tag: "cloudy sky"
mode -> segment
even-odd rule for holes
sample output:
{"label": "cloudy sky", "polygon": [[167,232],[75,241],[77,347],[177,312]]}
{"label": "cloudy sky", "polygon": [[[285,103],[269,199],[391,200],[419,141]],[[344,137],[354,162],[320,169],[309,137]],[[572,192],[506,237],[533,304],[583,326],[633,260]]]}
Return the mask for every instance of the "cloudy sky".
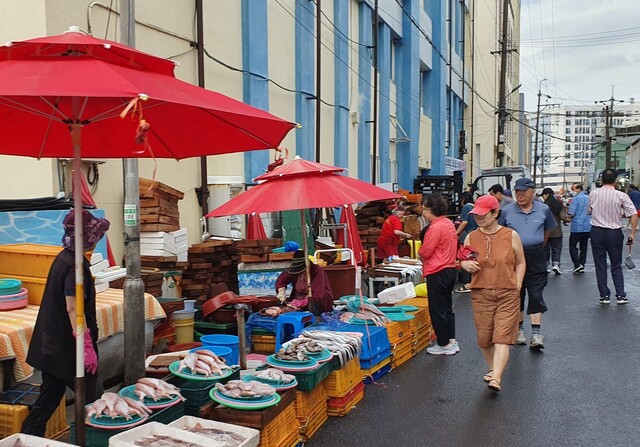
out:
{"label": "cloudy sky", "polygon": [[552,102],[559,102],[566,105],[594,104],[594,100],[605,100],[611,98],[611,85],[614,85],[614,96],[627,102],[632,96],[640,103],[640,8],[636,0],[521,0],[521,42],[519,46],[521,58],[520,68],[521,92],[525,93],[525,111],[535,111],[539,85],[542,78],[542,92],[553,96]]}

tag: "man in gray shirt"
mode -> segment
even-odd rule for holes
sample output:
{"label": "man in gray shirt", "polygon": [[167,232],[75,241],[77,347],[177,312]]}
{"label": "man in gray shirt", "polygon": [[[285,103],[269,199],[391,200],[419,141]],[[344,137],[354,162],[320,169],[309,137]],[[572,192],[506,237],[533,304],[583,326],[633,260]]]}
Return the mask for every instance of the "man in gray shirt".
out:
{"label": "man in gray shirt", "polygon": [[495,197],[498,201],[501,209],[503,209],[507,204],[514,203],[514,199],[505,195],[504,194],[504,190],[501,184],[495,184],[489,188],[489,194]]}

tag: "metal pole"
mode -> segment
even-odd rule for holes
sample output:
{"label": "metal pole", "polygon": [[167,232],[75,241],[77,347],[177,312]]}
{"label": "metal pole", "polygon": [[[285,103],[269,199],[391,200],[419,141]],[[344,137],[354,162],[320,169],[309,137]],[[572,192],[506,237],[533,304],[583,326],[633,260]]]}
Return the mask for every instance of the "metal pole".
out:
{"label": "metal pole", "polygon": [[[197,62],[198,84],[201,87],[205,88],[204,54],[204,34],[203,11],[203,0],[196,0],[196,21],[197,43]],[[208,212],[208,181],[207,156],[200,156],[200,173],[201,177],[200,194],[199,193],[202,216],[205,216]],[[206,225],[206,218],[205,220],[205,227]]]}
{"label": "metal pole", "polygon": [[316,122],[315,161],[320,162],[321,146],[321,10],[321,0],[316,0],[316,80]]}
{"label": "metal pole", "polygon": [[[134,158],[124,158],[123,162],[124,190],[124,201],[125,259],[127,271],[124,286],[124,383],[128,385],[134,383],[140,378],[144,376],[145,370],[144,295],[144,285],[140,277],[141,264],[140,259],[139,192],[138,160]],[[134,0],[122,0],[121,5],[121,43],[135,48],[135,17]]]}
{"label": "metal pole", "polygon": [[373,60],[373,110],[372,129],[373,133],[372,148],[372,178],[371,183],[375,185],[377,182],[377,168],[378,122],[378,47],[379,49],[378,40],[379,40],[378,35],[379,31],[378,27],[379,19],[379,11],[378,0],[375,0],[374,5],[373,48],[374,46]]}
{"label": "metal pole", "polygon": [[[610,127],[610,123],[612,120],[612,109],[609,108],[609,106],[605,106],[605,168],[608,169],[612,168],[611,161],[611,149]],[[610,105],[613,107],[613,97]]]}
{"label": "metal pole", "polygon": [[509,0],[503,0],[502,14],[502,19],[501,56],[501,66],[500,73],[499,96],[498,124],[497,149],[497,156],[496,165],[499,167],[503,165],[504,159],[505,128],[506,118],[506,80],[507,60],[508,50],[507,46],[508,30],[508,22]]}
{"label": "metal pole", "polygon": [[471,42],[470,46],[471,52],[471,76],[470,109],[470,146],[469,153],[470,151],[469,161],[470,159],[469,168],[469,181],[473,181],[474,171],[474,155],[475,149],[474,126],[475,121],[474,117],[475,91],[475,11],[476,1],[472,0],[471,5],[472,9],[471,18]]}
{"label": "metal pole", "polygon": [[535,138],[534,149],[533,172],[533,180],[536,184],[537,169],[538,159],[538,143],[539,129],[540,111],[541,93],[540,88],[541,90],[541,84],[543,80],[541,80],[538,95],[537,109],[536,116]]}

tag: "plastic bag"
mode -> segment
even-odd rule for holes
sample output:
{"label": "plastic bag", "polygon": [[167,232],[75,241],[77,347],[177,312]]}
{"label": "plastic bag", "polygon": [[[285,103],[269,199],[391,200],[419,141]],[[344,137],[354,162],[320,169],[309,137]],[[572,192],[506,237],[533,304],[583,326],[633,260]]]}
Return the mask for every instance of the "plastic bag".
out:
{"label": "plastic bag", "polygon": [[631,259],[631,255],[628,255],[624,260],[624,265],[630,270],[634,269],[636,266],[632,258]]}

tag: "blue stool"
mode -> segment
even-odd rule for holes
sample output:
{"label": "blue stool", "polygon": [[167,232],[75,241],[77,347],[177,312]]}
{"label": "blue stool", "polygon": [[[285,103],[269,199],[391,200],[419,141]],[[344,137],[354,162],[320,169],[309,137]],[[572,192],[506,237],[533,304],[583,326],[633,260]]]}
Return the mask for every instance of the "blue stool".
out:
{"label": "blue stool", "polygon": [[301,333],[304,328],[314,323],[314,316],[311,312],[305,311],[303,312],[290,312],[282,314],[277,317],[276,340],[276,353],[282,348],[282,344],[294,338]]}

